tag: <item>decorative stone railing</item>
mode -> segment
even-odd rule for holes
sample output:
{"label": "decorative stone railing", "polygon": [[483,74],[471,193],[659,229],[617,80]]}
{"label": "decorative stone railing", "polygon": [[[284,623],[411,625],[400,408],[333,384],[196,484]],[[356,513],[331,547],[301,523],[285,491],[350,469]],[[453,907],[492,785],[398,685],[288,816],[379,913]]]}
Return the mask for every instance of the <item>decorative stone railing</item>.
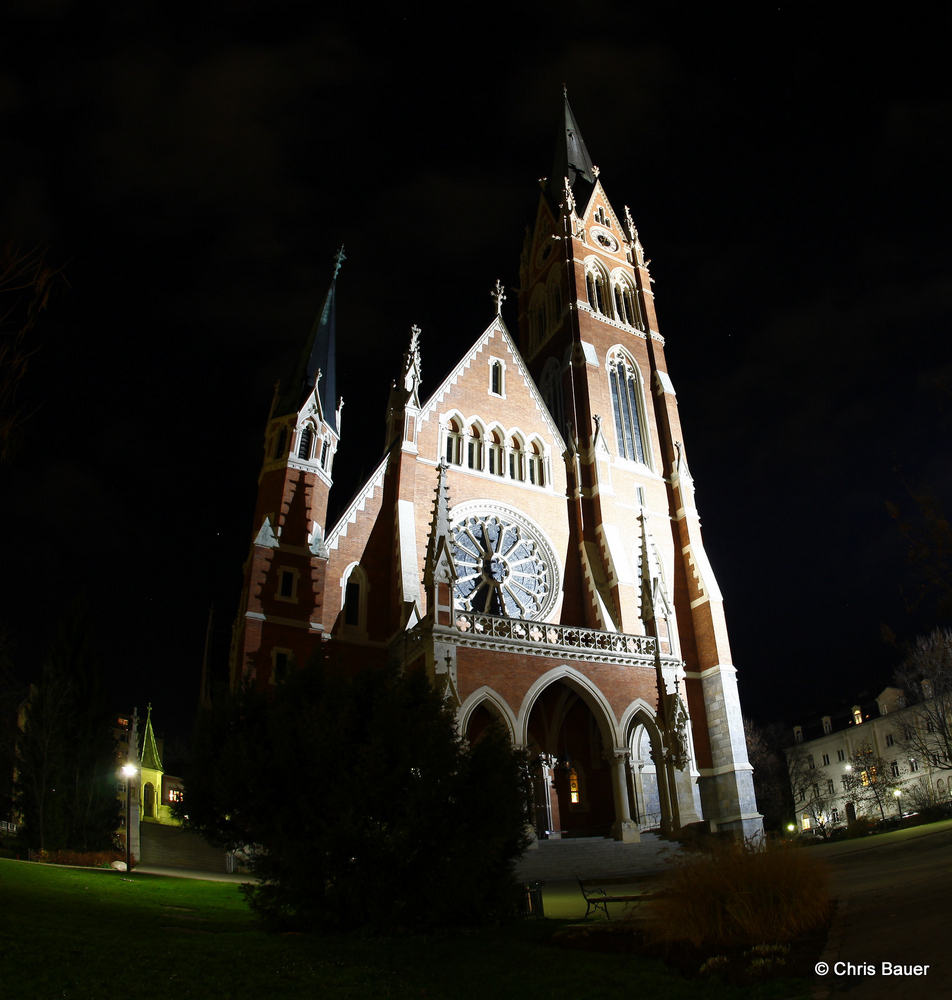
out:
{"label": "decorative stone railing", "polygon": [[462,645],[496,646],[518,646],[529,652],[544,655],[571,656],[579,659],[594,660],[625,659],[642,661],[655,656],[656,638],[649,636],[642,636],[464,612],[458,612],[455,619],[455,627],[461,635]]}

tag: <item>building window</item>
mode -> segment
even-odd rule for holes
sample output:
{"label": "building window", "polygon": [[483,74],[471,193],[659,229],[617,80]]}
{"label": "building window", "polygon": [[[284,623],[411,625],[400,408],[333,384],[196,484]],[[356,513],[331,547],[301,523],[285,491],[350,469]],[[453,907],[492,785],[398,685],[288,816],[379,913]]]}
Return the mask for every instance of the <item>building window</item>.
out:
{"label": "building window", "polygon": [[524,462],[524,454],[520,440],[514,436],[510,441],[509,462],[509,477],[514,480],[523,481],[525,477]]}
{"label": "building window", "polygon": [[823,754],[822,757],[822,761],[824,766],[825,766],[829,765],[830,761],[829,755],[827,754]]}
{"label": "building window", "polygon": [[830,717],[824,717],[822,721],[823,721],[823,728],[824,734],[830,734],[832,731],[832,725]]}
{"label": "building window", "polygon": [[320,463],[323,468],[327,469],[330,455],[329,441],[326,437],[322,443]]}
{"label": "building window", "polygon": [[827,788],[828,794],[833,795],[835,792],[835,784],[832,779],[828,779],[827,784]]}
{"label": "building window", "polygon": [[282,601],[295,602],[297,599],[297,589],[299,573],[298,570],[289,568],[282,568],[279,573],[278,586],[276,597]]}
{"label": "building window", "polygon": [[353,563],[342,579],[342,602],[343,625],[346,629],[355,630],[362,630],[366,628],[366,612],[369,588],[366,573],[359,563]]}
{"label": "building window", "polygon": [[909,769],[911,773],[916,773],[919,769],[919,764],[916,758],[911,758],[909,762]]}
{"label": "building window", "polygon": [[545,486],[544,475],[544,458],[541,447],[538,442],[531,442],[531,449],[528,453],[527,458],[528,479],[530,483],[539,486]]}
{"label": "building window", "polygon": [[489,435],[487,451],[487,461],[489,473],[495,475],[504,475],[503,453],[502,438],[499,432],[494,431]]}
{"label": "building window", "polygon": [[145,817],[150,818],[154,817],[155,811],[155,794],[154,787],[151,782],[147,782],[143,788],[143,813]]}
{"label": "building window", "polygon": [[478,471],[482,470],[482,439],[479,428],[474,425],[469,429],[469,439],[467,443],[467,466],[471,469]]}
{"label": "building window", "polygon": [[450,419],[447,426],[445,446],[445,458],[447,463],[457,465],[461,464],[461,441],[462,437],[461,430],[461,424],[455,419]]}
{"label": "building window", "polygon": [[794,734],[796,744],[802,743],[803,739],[802,729],[799,725],[794,728]]}
{"label": "building window", "polygon": [[837,759],[841,762],[845,760],[845,752],[842,748],[837,751]]}
{"label": "building window", "polygon": [[623,458],[645,464],[645,449],[643,437],[643,424],[640,373],[632,360],[619,350],[609,355],[608,368],[617,445],[619,455]]}
{"label": "building window", "polygon": [[608,295],[608,281],[605,273],[598,265],[591,263],[586,271],[586,284],[589,303],[594,311],[610,318],[612,313],[611,305]]}
{"label": "building window", "polygon": [[311,457],[311,453],[313,434],[311,427],[307,425],[301,433],[298,451],[298,458],[304,460],[309,460]]}
{"label": "building window", "polygon": [[808,758],[808,769],[815,769],[815,760],[813,755],[809,753]]}
{"label": "building window", "polygon": [[894,745],[894,737],[892,733],[887,733],[885,739],[886,746],[890,747]]}
{"label": "building window", "polygon": [[293,661],[293,655],[290,650],[277,648],[272,650],[272,672],[271,683],[276,684],[286,679]]}
{"label": "building window", "polygon": [[853,718],[854,724],[858,725],[862,723],[863,719],[861,709],[858,707],[854,707],[853,712]]}
{"label": "building window", "polygon": [[893,777],[900,777],[900,769],[897,761],[893,760],[890,765],[891,771]]}
{"label": "building window", "polygon": [[504,369],[502,361],[494,358],[490,363],[490,392],[495,395],[500,396],[504,396]]}

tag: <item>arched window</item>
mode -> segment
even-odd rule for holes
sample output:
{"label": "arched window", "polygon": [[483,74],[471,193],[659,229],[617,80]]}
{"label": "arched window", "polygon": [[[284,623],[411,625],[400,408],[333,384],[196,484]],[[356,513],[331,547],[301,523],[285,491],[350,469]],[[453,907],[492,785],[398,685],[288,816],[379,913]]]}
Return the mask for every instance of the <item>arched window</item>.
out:
{"label": "arched window", "polygon": [[362,630],[366,628],[366,612],[369,588],[366,573],[359,563],[354,563],[345,573],[342,583],[342,599],[343,624],[346,629],[355,630]]}
{"label": "arched window", "polygon": [[621,270],[612,273],[613,284],[612,289],[616,319],[636,329],[644,330],[637,292],[629,278]]}
{"label": "arched window", "polygon": [[479,471],[483,466],[483,439],[478,425],[474,424],[469,430],[469,438],[467,442],[467,466],[471,469]]}
{"label": "arched window", "polygon": [[619,349],[608,356],[608,368],[618,453],[623,458],[645,464],[645,453],[641,383],[640,374],[634,362]]}
{"label": "arched window", "polygon": [[504,384],[503,375],[504,371],[503,364],[499,359],[493,359],[490,365],[490,392],[496,395],[500,396],[504,395]]}
{"label": "arched window", "polygon": [[591,263],[586,267],[586,281],[589,303],[595,311],[610,318],[612,314],[612,307],[608,292],[609,283],[605,273],[597,264]]}
{"label": "arched window", "polygon": [[487,449],[487,467],[490,474],[497,475],[504,475],[503,448],[503,438],[499,431],[494,431],[489,434]]}
{"label": "arched window", "polygon": [[461,464],[461,452],[462,428],[460,422],[455,419],[450,419],[447,425],[445,448],[445,458],[448,463],[457,465]]}
{"label": "arched window", "polygon": [[524,460],[524,452],[522,443],[517,436],[513,436],[510,441],[509,450],[509,478],[521,481],[525,479]]}
{"label": "arched window", "polygon": [[145,817],[153,817],[155,813],[154,807],[155,801],[155,792],[154,787],[151,782],[147,782],[143,788],[143,813]]}
{"label": "arched window", "polygon": [[313,435],[311,426],[307,426],[301,431],[298,453],[298,458],[304,460],[309,460],[311,457],[311,451]]}
{"label": "arched window", "polygon": [[544,455],[542,445],[537,441],[532,441],[527,452],[527,460],[526,462],[529,482],[538,486],[545,486],[544,463]]}
{"label": "arched window", "polygon": [[322,443],[320,462],[323,468],[327,469],[329,462],[330,454],[329,439],[325,438]]}

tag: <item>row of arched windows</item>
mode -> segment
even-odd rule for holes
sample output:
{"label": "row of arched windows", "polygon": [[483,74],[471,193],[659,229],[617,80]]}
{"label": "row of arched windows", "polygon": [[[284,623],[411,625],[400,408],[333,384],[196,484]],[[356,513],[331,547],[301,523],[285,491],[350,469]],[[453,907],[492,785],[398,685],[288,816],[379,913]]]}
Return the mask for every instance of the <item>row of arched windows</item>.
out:
{"label": "row of arched windows", "polygon": [[608,318],[642,331],[644,327],[637,291],[631,280],[624,272],[617,270],[610,274],[597,260],[590,259],[585,262],[586,285],[588,301],[594,311]]}
{"label": "row of arched windows", "polygon": [[527,440],[517,431],[506,431],[500,426],[486,428],[476,419],[467,424],[458,414],[447,419],[442,453],[447,463],[539,486],[547,486],[548,479],[544,444],[537,436]]}

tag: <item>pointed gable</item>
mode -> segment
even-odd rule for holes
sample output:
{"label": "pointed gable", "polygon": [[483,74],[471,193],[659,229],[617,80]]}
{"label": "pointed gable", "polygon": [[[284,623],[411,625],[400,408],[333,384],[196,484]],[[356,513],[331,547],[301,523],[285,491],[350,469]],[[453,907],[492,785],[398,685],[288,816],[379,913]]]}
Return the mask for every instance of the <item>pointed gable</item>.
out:
{"label": "pointed gable", "polygon": [[[499,423],[508,430],[517,430],[523,434],[542,433],[560,455],[565,449],[565,443],[505,323],[497,315],[421,408],[421,423],[425,424],[435,415],[457,412],[465,423],[476,417],[486,426],[490,423]],[[492,366],[494,361],[502,364],[502,392],[494,392]]]}

